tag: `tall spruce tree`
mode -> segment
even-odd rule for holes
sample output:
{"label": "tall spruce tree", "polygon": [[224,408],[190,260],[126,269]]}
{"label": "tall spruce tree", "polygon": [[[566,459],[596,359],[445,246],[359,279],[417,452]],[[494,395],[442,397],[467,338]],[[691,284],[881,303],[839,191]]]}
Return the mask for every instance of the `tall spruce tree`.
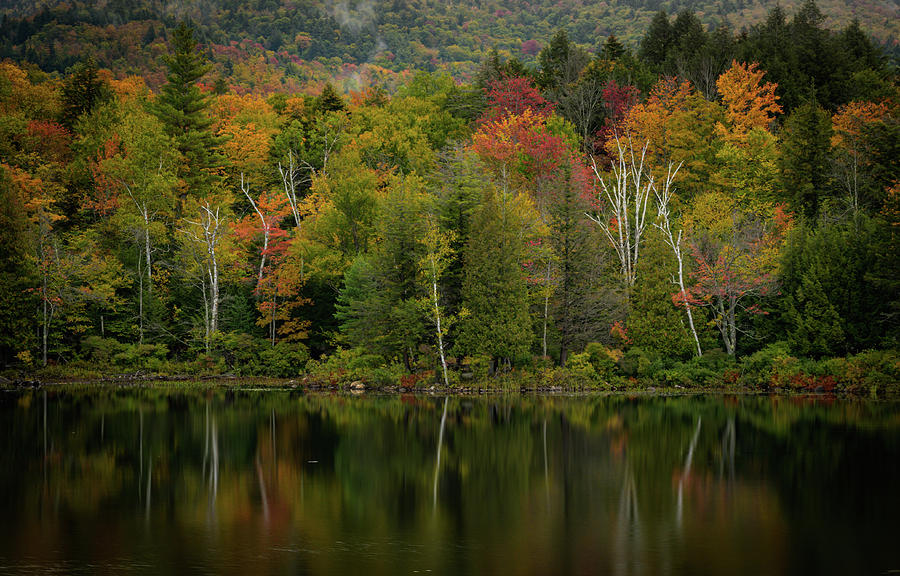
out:
{"label": "tall spruce tree", "polygon": [[201,91],[197,83],[211,68],[198,49],[193,28],[182,21],[172,34],[172,53],[163,59],[168,67],[167,80],[153,106],[153,111],[163,124],[165,130],[175,141],[175,145],[182,157],[178,172],[182,183],[176,210],[178,216],[188,194],[202,196],[221,181],[220,173],[225,161],[219,147],[224,139],[215,135],[211,129],[213,121],[208,114],[209,96]]}
{"label": "tall spruce tree", "polygon": [[501,194],[490,188],[485,194],[484,202],[473,215],[469,240],[465,256],[465,274],[462,291],[464,313],[457,342],[458,351],[465,355],[489,357],[493,366],[506,365],[528,356],[533,336],[529,308],[528,287],[521,266],[524,250],[523,234],[528,211],[532,209],[524,196],[509,197],[506,193]]}
{"label": "tall spruce tree", "polygon": [[808,100],[796,109],[785,122],[781,163],[781,173],[784,189],[793,208],[811,219],[817,216],[825,198],[831,194],[830,183],[830,157],[832,129],[830,116],[815,100]]}
{"label": "tall spruce tree", "polygon": [[109,95],[107,85],[98,77],[98,70],[94,59],[90,57],[71,68],[62,86],[62,111],[60,117],[60,123],[69,129],[73,128],[79,117],[89,112],[100,102]]}
{"label": "tall spruce tree", "polygon": [[669,50],[674,42],[674,33],[667,13],[663,9],[655,14],[648,29],[641,42],[639,53],[640,57],[651,66],[655,68],[661,67],[665,61]]}

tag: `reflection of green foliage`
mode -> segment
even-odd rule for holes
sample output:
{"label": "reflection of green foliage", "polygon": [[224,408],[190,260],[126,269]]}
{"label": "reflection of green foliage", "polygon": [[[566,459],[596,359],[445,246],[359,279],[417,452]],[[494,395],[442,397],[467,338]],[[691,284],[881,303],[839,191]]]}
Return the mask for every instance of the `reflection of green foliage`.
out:
{"label": "reflection of green foliage", "polygon": [[[257,392],[206,385],[163,386],[158,388],[67,387],[5,394],[0,400],[0,419],[10,431],[0,465],[20,472],[0,476],[0,511],[22,531],[14,538],[36,537],[36,523],[51,531],[62,518],[82,520],[102,516],[107,526],[122,532],[120,547],[139,540],[130,530],[133,515],[145,519],[148,482],[152,495],[147,519],[151,528],[170,527],[175,539],[211,522],[244,553],[256,555],[258,544],[245,536],[264,525],[262,485],[271,520],[266,529],[275,538],[292,538],[299,531],[315,542],[332,542],[352,536],[363,542],[399,537],[412,544],[453,541],[461,532],[489,551],[514,542],[533,542],[539,527],[573,521],[604,543],[610,519],[614,520],[626,470],[635,478],[641,516],[648,533],[669,530],[676,499],[673,480],[682,474],[687,450],[700,422],[692,465],[693,487],[684,497],[688,515],[707,514],[703,529],[732,530],[731,520],[720,524],[719,512],[727,510],[742,522],[759,522],[739,505],[741,494],[721,500],[724,490],[748,490],[755,509],[763,505],[766,517],[780,517],[790,504],[818,516],[827,477],[882,487],[877,478],[858,476],[859,452],[877,449],[884,458],[896,457],[900,420],[894,403],[749,396],[637,397],[614,396],[449,398],[440,465],[434,477],[444,399],[421,396],[337,396],[278,391]],[[719,476],[726,459],[723,440],[730,425],[736,431],[735,486]],[[214,501],[210,481],[212,436],[216,438],[218,482]],[[860,500],[832,498],[829,509],[851,510]],[[97,539],[78,542],[89,554],[104,554]],[[166,551],[157,562],[175,561],[179,553]],[[44,400],[47,406],[45,458],[43,428]],[[790,496],[789,504],[772,497],[772,492]],[[214,565],[222,559],[196,552]],[[476,551],[474,561],[488,561]]]}

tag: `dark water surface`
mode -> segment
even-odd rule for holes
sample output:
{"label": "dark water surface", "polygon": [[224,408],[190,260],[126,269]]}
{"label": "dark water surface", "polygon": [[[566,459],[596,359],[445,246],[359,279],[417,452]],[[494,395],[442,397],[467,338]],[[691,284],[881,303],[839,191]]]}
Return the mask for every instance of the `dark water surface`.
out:
{"label": "dark water surface", "polygon": [[301,394],[287,391],[52,389],[41,392],[0,392],[0,574],[40,573],[381,574],[786,574],[886,574],[900,569],[900,406],[896,403],[818,398],[701,396],[671,398],[622,396],[454,398],[415,396],[355,397]]}

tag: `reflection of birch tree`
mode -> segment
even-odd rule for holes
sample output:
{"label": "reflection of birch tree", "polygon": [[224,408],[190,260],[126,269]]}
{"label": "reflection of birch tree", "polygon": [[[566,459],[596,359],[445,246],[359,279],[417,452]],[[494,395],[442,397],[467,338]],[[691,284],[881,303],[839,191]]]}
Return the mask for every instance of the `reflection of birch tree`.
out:
{"label": "reflection of birch tree", "polygon": [[682,524],[683,510],[683,494],[684,484],[686,480],[690,475],[694,453],[699,436],[701,425],[701,419],[698,415],[696,428],[685,457],[685,462],[681,473],[679,477],[676,508],[676,525],[680,528]]}
{"label": "reflection of birch tree", "polygon": [[433,509],[436,509],[439,471],[440,469],[442,446],[446,421],[448,402],[449,398],[448,396],[444,398],[443,411],[440,426],[439,436],[433,486]]}

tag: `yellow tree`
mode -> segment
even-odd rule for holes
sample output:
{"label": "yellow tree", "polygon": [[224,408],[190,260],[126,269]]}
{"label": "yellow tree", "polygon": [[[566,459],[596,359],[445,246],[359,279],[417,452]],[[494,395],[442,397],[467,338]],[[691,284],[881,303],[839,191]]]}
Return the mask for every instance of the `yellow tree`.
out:
{"label": "yellow tree", "polygon": [[761,83],[766,71],[760,70],[758,63],[748,64],[733,61],[731,67],[718,78],[716,84],[724,106],[727,123],[718,122],[717,131],[726,141],[739,145],[745,145],[747,136],[754,129],[768,129],[776,114],[783,112],[781,106],[777,103],[778,97],[775,93],[777,85],[771,82]]}
{"label": "yellow tree", "polygon": [[686,219],[688,246],[694,263],[693,274],[695,284],[674,297],[676,303],[704,307],[711,311],[714,323],[720,332],[726,352],[730,355],[736,354],[739,334],[745,332],[743,320],[746,313],[763,313],[759,303],[764,298],[771,295],[775,287],[780,251],[787,233],[793,225],[791,215],[780,206],[770,204],[766,207],[749,210],[742,209],[737,200],[720,192],[714,191],[698,197]]}
{"label": "yellow tree", "polygon": [[[624,135],[636,143],[649,143],[647,160],[650,165],[663,169],[670,164],[682,165],[678,180],[681,189],[692,195],[707,189],[716,161],[715,130],[717,125],[723,118],[722,108],[718,104],[708,101],[695,91],[688,82],[673,78],[662,78],[654,87],[646,101],[632,107],[623,121],[620,138]],[[618,155],[618,144],[614,138],[607,142],[609,157],[615,159]]]}
{"label": "yellow tree", "polygon": [[427,218],[425,233],[420,240],[423,250],[423,255],[419,263],[419,270],[429,288],[429,295],[420,301],[421,306],[433,321],[435,328],[435,333],[443,375],[444,384],[449,385],[444,345],[444,340],[449,324],[441,304],[440,286],[441,278],[453,255],[452,244],[456,235],[451,231],[442,231],[434,218],[430,214]]}
{"label": "yellow tree", "polygon": [[768,130],[782,107],[777,103],[776,84],[761,82],[765,72],[758,69],[758,65],[733,62],[732,66],[718,78],[717,84],[725,110],[725,120],[717,123],[716,130],[721,146],[716,155],[720,165],[712,181],[745,204],[754,205],[769,202],[774,199],[778,174],[778,153],[776,137]]}

